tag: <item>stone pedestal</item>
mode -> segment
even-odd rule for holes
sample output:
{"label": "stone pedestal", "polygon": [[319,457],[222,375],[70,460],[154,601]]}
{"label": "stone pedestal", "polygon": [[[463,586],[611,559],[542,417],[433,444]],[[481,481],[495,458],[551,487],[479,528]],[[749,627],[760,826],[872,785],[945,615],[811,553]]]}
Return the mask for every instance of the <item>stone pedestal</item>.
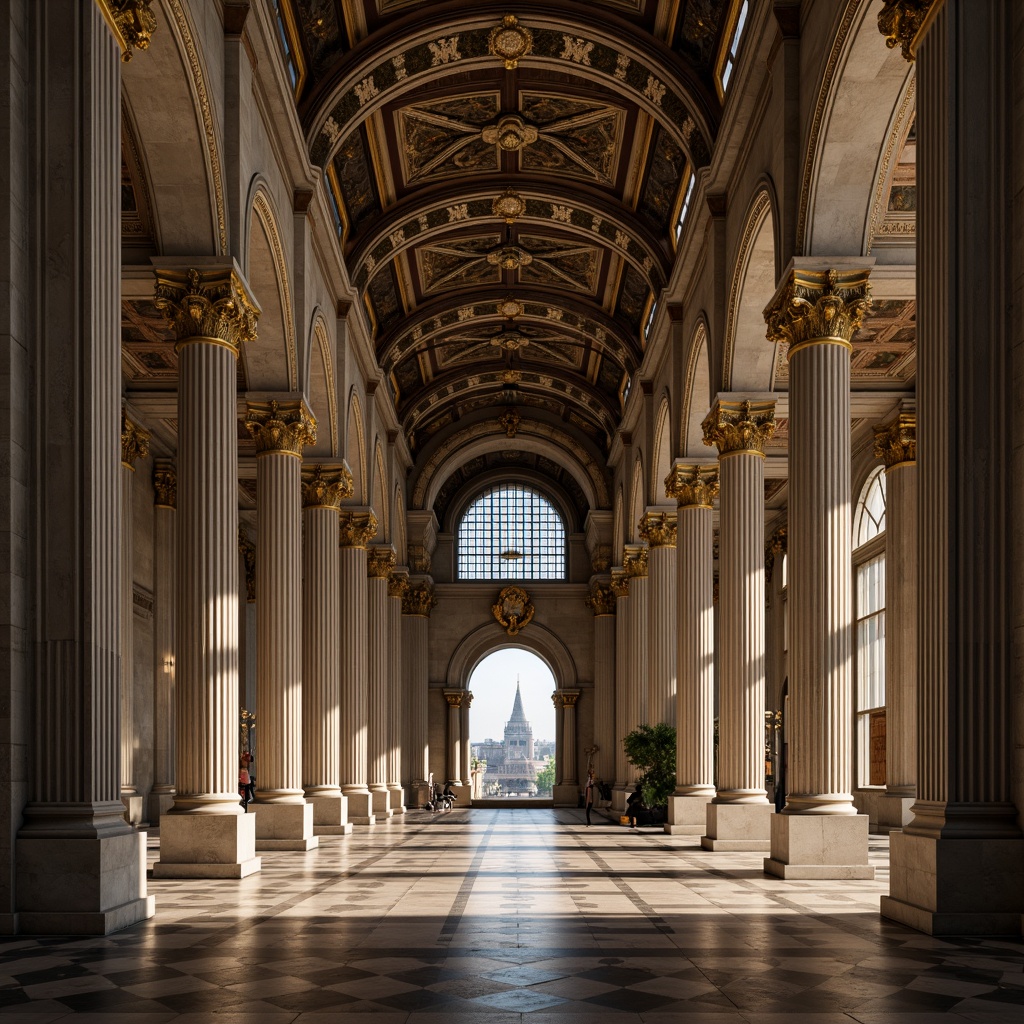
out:
{"label": "stone pedestal", "polygon": [[160,845],[160,859],[154,866],[154,878],[242,878],[261,870],[261,859],[254,855],[256,839],[256,817],[252,814],[225,815],[172,813],[165,816],[161,826]]}
{"label": "stone pedestal", "polygon": [[707,833],[707,822],[708,806],[713,796],[713,792],[706,795],[682,796],[675,794],[669,798],[667,811],[668,815],[664,830],[668,834],[703,836]]}
{"label": "stone pedestal", "polygon": [[747,804],[710,802],[706,806],[706,834],[701,837],[701,848],[713,851],[769,851],[772,821],[775,816],[773,807],[765,801]]}
{"label": "stone pedestal", "polygon": [[256,849],[260,851],[287,850],[307,851],[319,846],[319,838],[314,832],[314,810],[312,804],[303,800],[301,804],[289,803],[255,803],[250,806],[250,817],[254,817],[256,825]]}
{"label": "stone pedestal", "polygon": [[353,828],[348,816],[348,800],[342,794],[326,796],[307,796],[307,803],[313,808],[313,833],[318,836],[325,835],[350,835]]}
{"label": "stone pedestal", "polygon": [[868,864],[868,816],[860,814],[849,815],[823,814],[778,814],[771,817],[771,856],[764,861],[764,872],[785,879],[872,879],[875,869]]}

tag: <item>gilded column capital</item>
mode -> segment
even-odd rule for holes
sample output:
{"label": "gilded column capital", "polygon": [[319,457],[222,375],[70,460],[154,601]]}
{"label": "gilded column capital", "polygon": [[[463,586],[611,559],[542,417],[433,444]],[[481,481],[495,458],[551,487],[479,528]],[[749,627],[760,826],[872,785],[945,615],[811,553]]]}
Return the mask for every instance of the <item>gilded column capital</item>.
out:
{"label": "gilded column capital", "polygon": [[629,596],[629,583],[630,577],[624,568],[612,568],[610,587],[617,600],[617,599]]}
{"label": "gilded column capital", "polygon": [[240,526],[238,533],[238,543],[239,551],[243,559],[245,569],[247,596],[247,602],[252,603],[257,600],[256,585],[256,546],[246,535],[244,528]]}
{"label": "gilded column capital", "polygon": [[342,509],[339,514],[339,546],[344,547],[354,547],[365,548],[370,540],[376,535],[378,527],[377,518],[371,510],[358,510]]}
{"label": "gilded column capital", "polygon": [[303,446],[316,444],[316,421],[303,399],[289,401],[249,402],[244,424],[256,444],[258,456],[271,453],[292,455],[301,458]]}
{"label": "gilded column capital", "polygon": [[720,480],[718,466],[686,465],[676,464],[665,479],[666,496],[676,499],[678,508],[691,507],[699,507],[711,509],[719,493]]}
{"label": "gilded column capital", "polygon": [[763,455],[767,444],[774,434],[776,425],[774,412],[775,402],[771,400],[754,402],[746,401],[739,402],[718,400],[702,423],[705,446],[717,446],[720,456],[740,452],[753,453]]}
{"label": "gilded column capital", "polygon": [[176,505],[176,488],[177,484],[176,471],[174,465],[168,462],[158,462],[154,469],[153,482],[155,497],[155,506],[175,509]]}
{"label": "gilded column capital", "polygon": [[178,350],[189,343],[201,341],[227,346],[237,357],[240,344],[257,338],[257,325],[260,309],[248,292],[246,286],[233,267],[219,266],[212,268],[156,268],[155,305],[163,314],[176,334],[176,346]]}
{"label": "gilded column capital", "polygon": [[471,705],[473,700],[473,693],[470,691],[465,691],[463,697],[462,706],[468,709]]}
{"label": "gilded column capital", "polygon": [[429,581],[422,581],[410,585],[402,598],[402,612],[406,615],[415,615],[429,618],[430,612],[436,605],[438,600],[435,593],[433,584]]}
{"label": "gilded column capital", "polygon": [[649,512],[645,513],[640,522],[639,527],[640,536],[647,542],[649,547],[675,547],[677,537],[677,520],[675,512]]}
{"label": "gilded column capital", "polygon": [[874,453],[876,457],[882,459],[887,469],[916,461],[916,415],[912,413],[902,413],[889,425],[876,427],[875,432]]}
{"label": "gilded column capital", "polygon": [[608,582],[596,581],[591,584],[589,592],[585,600],[586,606],[591,609],[595,617],[604,616],[610,616],[615,614],[616,596],[612,584]]}
{"label": "gilded column capital", "polygon": [[121,457],[122,465],[134,472],[134,463],[140,458],[147,456],[150,450],[150,433],[137,425],[122,413],[121,434]]}
{"label": "gilded column capital", "polygon": [[404,569],[402,572],[392,572],[388,578],[388,594],[389,598],[396,598],[404,601],[406,595],[412,587]]}
{"label": "gilded column capital", "polygon": [[818,270],[806,268],[791,268],[771,302],[764,309],[764,318],[767,325],[767,340],[788,345],[787,359],[802,348],[819,343],[841,344],[849,349],[854,335],[860,328],[863,317],[870,307],[870,268],[864,266],[846,269],[831,268]]}
{"label": "gilded column capital", "polygon": [[354,483],[351,472],[345,466],[330,468],[325,474],[323,465],[317,464],[312,470],[303,470],[301,488],[303,508],[322,508],[340,511],[342,500],[351,497],[354,487]]}
{"label": "gilded column capital", "polygon": [[580,691],[562,691],[561,695],[562,699],[563,707],[575,707],[580,696]]}
{"label": "gilded column capital", "polygon": [[444,693],[445,700],[450,708],[461,708],[465,695],[465,691],[446,691]]}
{"label": "gilded column capital", "polygon": [[555,692],[551,694],[552,704],[556,710],[563,708],[563,694],[560,692]]}
{"label": "gilded column capital", "polygon": [[155,16],[150,8],[153,0],[97,0],[98,5],[112,31],[121,50],[121,61],[127,63],[133,58],[133,49],[145,50],[149,48],[152,35],[156,30],[157,24]]}
{"label": "gilded column capital", "polygon": [[776,558],[787,551],[788,535],[788,526],[781,526],[774,531],[766,546],[765,555],[766,600],[767,600],[768,586],[771,582]]}
{"label": "gilded column capital", "polygon": [[367,574],[369,578],[387,580],[394,570],[396,563],[396,551],[389,545],[377,545],[367,549]]}
{"label": "gilded column capital", "polygon": [[938,9],[939,3],[934,0],[884,0],[883,9],[879,12],[877,20],[879,30],[886,38],[886,44],[889,49],[900,46],[903,57],[912,63],[916,57],[915,40],[921,30],[929,19],[933,9]]}
{"label": "gilded column capital", "polygon": [[623,567],[630,578],[645,578],[648,574],[648,564],[649,560],[648,549],[645,545],[627,545],[624,552]]}

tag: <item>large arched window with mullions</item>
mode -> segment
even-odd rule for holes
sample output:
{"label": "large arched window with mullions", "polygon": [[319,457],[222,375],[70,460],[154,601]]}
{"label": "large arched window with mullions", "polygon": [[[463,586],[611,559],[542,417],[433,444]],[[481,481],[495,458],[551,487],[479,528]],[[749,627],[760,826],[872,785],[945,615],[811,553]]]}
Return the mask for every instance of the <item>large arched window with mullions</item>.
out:
{"label": "large arched window with mullions", "polygon": [[566,534],[563,519],[551,502],[538,492],[526,486],[505,484],[490,487],[470,504],[459,525],[457,539],[458,578],[466,580],[519,579],[564,579],[566,572]]}

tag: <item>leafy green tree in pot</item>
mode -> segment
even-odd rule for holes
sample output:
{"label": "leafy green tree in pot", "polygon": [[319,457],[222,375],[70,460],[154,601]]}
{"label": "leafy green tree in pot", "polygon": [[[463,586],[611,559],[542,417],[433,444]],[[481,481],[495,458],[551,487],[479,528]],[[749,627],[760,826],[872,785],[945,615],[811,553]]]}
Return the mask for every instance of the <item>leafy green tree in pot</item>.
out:
{"label": "leafy green tree in pot", "polygon": [[676,786],[676,729],[664,722],[652,726],[644,724],[628,734],[623,740],[627,761],[640,771],[639,780],[644,803],[654,818],[664,821],[667,816],[667,803]]}

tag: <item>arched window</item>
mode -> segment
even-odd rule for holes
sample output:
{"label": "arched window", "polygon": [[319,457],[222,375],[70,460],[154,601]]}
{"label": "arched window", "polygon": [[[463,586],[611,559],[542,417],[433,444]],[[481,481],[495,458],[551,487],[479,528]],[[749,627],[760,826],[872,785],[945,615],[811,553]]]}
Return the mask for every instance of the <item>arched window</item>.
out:
{"label": "arched window", "polygon": [[884,470],[880,467],[869,476],[862,489],[857,505],[854,517],[853,547],[858,548],[885,530],[885,509],[886,499]]}
{"label": "arched window", "polygon": [[552,504],[538,492],[522,485],[498,485],[487,490],[470,505],[459,524],[457,539],[458,579],[565,579],[565,528],[561,516]]}

